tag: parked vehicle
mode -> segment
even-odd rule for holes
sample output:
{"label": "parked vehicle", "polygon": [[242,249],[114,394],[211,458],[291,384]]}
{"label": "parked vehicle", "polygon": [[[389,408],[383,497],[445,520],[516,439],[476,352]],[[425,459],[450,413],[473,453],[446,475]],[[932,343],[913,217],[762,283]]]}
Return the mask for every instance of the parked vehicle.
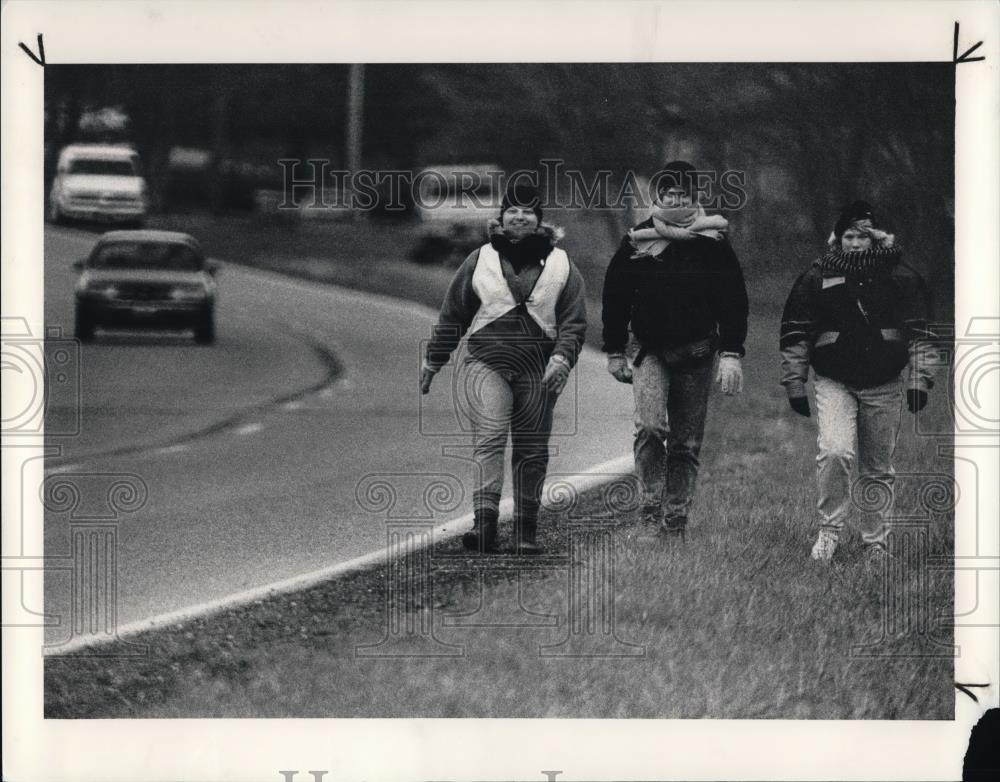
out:
{"label": "parked vehicle", "polygon": [[424,169],[418,174],[415,198],[415,209],[421,223],[417,233],[417,242],[410,252],[410,257],[417,262],[437,262],[455,254],[463,258],[472,249],[486,241],[486,225],[489,219],[498,217],[502,194],[498,189],[498,180],[502,169],[497,165],[471,164],[469,165],[433,166]]}
{"label": "parked vehicle", "polygon": [[110,231],[102,235],[87,258],[76,262],[75,267],[80,273],[76,289],[75,336],[83,342],[92,341],[97,327],[192,329],[197,343],[211,344],[215,336],[214,314],[217,264],[206,259],[198,241],[185,233],[147,230]]}
{"label": "parked vehicle", "polygon": [[71,219],[126,223],[141,227],[148,210],[147,184],[140,172],[139,156],[131,146],[122,144],[74,144],[66,147],[60,153],[49,197],[48,214],[50,221],[58,223]]}

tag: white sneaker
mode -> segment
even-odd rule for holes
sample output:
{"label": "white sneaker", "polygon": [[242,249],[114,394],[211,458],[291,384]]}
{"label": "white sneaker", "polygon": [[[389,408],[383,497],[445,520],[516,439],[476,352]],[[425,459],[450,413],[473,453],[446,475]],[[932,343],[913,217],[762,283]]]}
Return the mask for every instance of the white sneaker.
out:
{"label": "white sneaker", "polygon": [[885,546],[879,542],[865,545],[865,563],[868,569],[881,572],[885,567],[890,556]]}
{"label": "white sneaker", "polygon": [[838,537],[836,533],[825,529],[821,529],[811,552],[812,559],[822,561],[830,561],[838,545]]}

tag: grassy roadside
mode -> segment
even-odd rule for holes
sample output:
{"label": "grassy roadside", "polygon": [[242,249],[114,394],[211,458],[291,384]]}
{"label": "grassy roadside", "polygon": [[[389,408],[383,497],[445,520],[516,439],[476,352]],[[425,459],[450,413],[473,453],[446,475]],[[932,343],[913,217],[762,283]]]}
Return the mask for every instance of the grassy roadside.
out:
{"label": "grassy roadside", "polygon": [[[811,496],[786,490],[789,484],[811,488],[809,463],[763,441],[746,456],[713,459],[696,506],[697,522],[684,544],[663,542],[641,525],[633,509],[607,517],[608,492],[590,491],[571,511],[545,513],[542,523],[548,556],[537,564],[504,554],[482,559],[465,556],[455,539],[437,544],[424,576],[413,560],[407,590],[387,591],[384,567],[353,574],[294,595],[280,597],[134,639],[148,647],[145,656],[46,659],[46,717],[479,717],[949,719],[953,703],[951,659],[919,656],[934,651],[928,643],[912,642],[885,660],[852,656],[851,647],[879,641],[884,597],[879,576],[863,566],[859,542],[851,539],[831,568],[809,561]],[[573,657],[541,657],[541,648],[561,643],[569,635],[569,539],[581,518],[598,522],[614,541],[614,575],[597,558],[579,572],[593,574],[613,597],[615,637],[644,648],[643,657],[600,657],[587,654],[624,650],[604,637],[599,620]],[[932,610],[950,617],[951,573],[931,578],[932,594],[920,596],[919,573],[911,573],[903,587],[907,599],[930,600]],[[445,654],[449,643],[462,646],[461,657],[363,657],[358,648],[380,644],[383,652]],[[950,527],[945,518],[931,528],[932,551],[949,551]],[[449,627],[449,615],[474,614],[483,600],[478,627]],[[407,622],[423,645],[404,644]],[[389,618],[397,618],[404,633],[389,636]],[[540,615],[555,617],[558,626],[537,626]],[[715,426],[714,441],[731,439]],[[772,467],[765,482],[755,476]],[[432,626],[437,644],[425,637]]]}
{"label": "grassy roadside", "polygon": [[[548,557],[530,564],[509,555],[467,558],[455,540],[436,543],[426,573],[416,557],[403,563],[411,575],[402,594],[388,590],[386,567],[351,574],[294,595],[282,596],[133,639],[146,646],[145,655],[49,658],[45,660],[45,716],[49,717],[524,717],[949,719],[953,708],[952,662],[925,639],[912,637],[890,657],[874,658],[852,654],[852,647],[879,641],[889,599],[901,597],[935,616],[952,614],[952,572],[911,572],[887,594],[878,573],[865,569],[857,537],[849,538],[831,567],[807,559],[814,532],[815,423],[790,415],[775,381],[776,304],[765,301],[755,308],[748,348],[746,393],[736,401],[713,395],[699,490],[686,543],[659,540],[608,489],[587,492],[573,508],[544,512],[541,524]],[[613,597],[615,638],[643,649],[643,656],[601,657],[592,653],[626,650],[603,633],[600,621],[579,639],[581,656],[548,656],[541,651],[569,637],[572,602],[584,594],[569,580],[572,573],[590,575]],[[915,507],[922,477],[952,472],[905,411],[897,459],[902,513]],[[461,656],[365,657],[357,649],[384,641],[391,617],[411,628],[433,654],[461,645]],[[612,537],[614,570],[570,543],[580,519],[592,521]],[[930,552],[952,554],[952,516],[942,511],[928,520]],[[935,394],[922,417],[928,431],[950,431],[947,394]],[[280,260],[247,229],[242,244],[255,266]],[[332,274],[379,286],[392,277],[339,270]],[[423,280],[447,280],[451,272],[414,267]],[[474,626],[454,626],[450,616],[472,613]],[[402,286],[390,292],[420,299],[425,290]],[[216,239],[200,235],[210,253],[230,259],[211,245]],[[412,653],[414,648],[384,644],[378,648]],[[430,626],[439,644],[425,640]],[[951,626],[937,630],[948,641]]]}

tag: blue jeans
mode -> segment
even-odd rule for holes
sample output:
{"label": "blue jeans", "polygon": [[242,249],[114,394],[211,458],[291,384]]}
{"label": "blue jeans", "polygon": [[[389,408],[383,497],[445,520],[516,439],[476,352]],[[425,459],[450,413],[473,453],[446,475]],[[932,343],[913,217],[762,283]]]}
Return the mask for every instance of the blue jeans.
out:
{"label": "blue jeans", "polygon": [[504,477],[504,455],[509,435],[512,446],[511,461],[516,524],[531,526],[536,524],[549,457],[549,442],[553,420],[553,410],[557,397],[542,384],[541,375],[528,369],[500,370],[469,356],[461,365],[461,401],[472,424],[474,445],[473,458],[475,466],[473,501],[476,516],[498,512]]}
{"label": "blue jeans", "polygon": [[819,430],[818,438],[817,475],[819,493],[818,506],[821,527],[839,536],[852,505],[851,474],[856,462],[860,479],[853,496],[863,514],[861,529],[864,543],[885,543],[885,520],[892,511],[894,474],[892,459],[900,427],[903,394],[901,378],[873,388],[857,389],[818,374],[814,382]]}
{"label": "blue jeans", "polygon": [[695,490],[712,376],[713,355],[676,364],[667,364],[656,351],[650,351],[633,371],[633,390],[636,410],[634,452],[637,475],[642,482],[645,502],[661,506],[665,523],[671,526],[684,526]]}

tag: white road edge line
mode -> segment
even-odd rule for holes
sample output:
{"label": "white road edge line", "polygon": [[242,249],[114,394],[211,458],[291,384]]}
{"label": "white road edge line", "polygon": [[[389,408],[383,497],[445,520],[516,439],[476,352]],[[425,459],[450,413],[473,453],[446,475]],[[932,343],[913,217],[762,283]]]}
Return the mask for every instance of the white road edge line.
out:
{"label": "white road edge line", "polygon": [[[101,646],[149,631],[164,628],[197,618],[206,618],[226,610],[243,606],[256,601],[309,588],[338,576],[384,562],[386,558],[386,549],[380,549],[338,564],[210,601],[123,625],[112,635],[78,638],[57,646],[42,648],[43,656],[62,656],[97,646]],[[587,472],[559,476],[557,481],[547,482],[547,487],[554,483],[567,484],[579,492],[587,491],[633,470],[633,456],[627,455],[594,466]],[[423,543],[408,549],[408,553],[423,549],[435,542],[455,537],[469,528],[473,518],[471,512],[433,527],[431,535],[425,537]],[[501,505],[501,516],[507,520],[513,511],[513,502],[509,497]]]}

